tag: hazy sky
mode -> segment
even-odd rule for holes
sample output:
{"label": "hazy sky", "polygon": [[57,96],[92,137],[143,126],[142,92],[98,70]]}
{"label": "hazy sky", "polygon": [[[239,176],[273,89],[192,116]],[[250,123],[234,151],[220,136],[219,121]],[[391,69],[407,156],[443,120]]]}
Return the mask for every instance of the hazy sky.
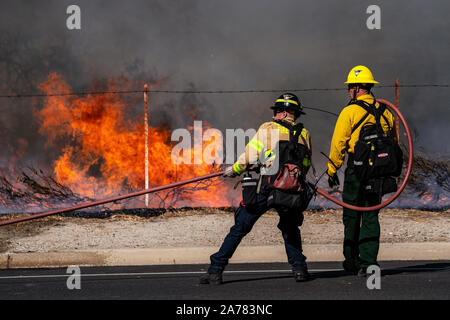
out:
{"label": "hazy sky", "polygon": [[[0,1],[0,76],[2,93],[19,92],[39,92],[37,86],[52,71],[58,71],[74,89],[89,89],[93,81],[125,76],[131,80],[163,80],[155,88],[170,90],[234,90],[300,88],[345,88],[346,75],[354,65],[361,64],[368,66],[382,85],[392,85],[397,77],[401,84],[450,84],[450,38],[449,1],[362,1],[358,0],[338,1],[235,0],[163,1],[75,1],[81,9],[81,30],[68,30],[66,26],[66,9],[73,1]],[[280,93],[188,95],[151,94],[152,121],[169,121],[174,127],[193,123],[175,110],[184,110],[194,103],[200,112],[197,118],[208,120],[215,128],[254,128],[271,117],[269,107]],[[433,152],[450,153],[450,145],[446,140],[450,137],[449,114],[450,88],[400,88],[400,107],[411,127],[418,129],[420,145]],[[16,99],[0,99],[2,147],[20,136],[29,141],[29,155],[39,152],[41,143],[36,133],[37,126],[30,117],[32,104],[39,107],[39,101],[27,102]],[[302,121],[312,134],[314,152],[328,152],[336,117],[308,110]],[[298,92],[300,98],[306,106],[323,108],[338,113],[348,102],[346,91]],[[367,7],[375,3],[381,7],[381,30],[370,30],[366,27]],[[375,96],[394,101],[394,88],[375,88]],[[21,77],[10,77],[19,69]]]}

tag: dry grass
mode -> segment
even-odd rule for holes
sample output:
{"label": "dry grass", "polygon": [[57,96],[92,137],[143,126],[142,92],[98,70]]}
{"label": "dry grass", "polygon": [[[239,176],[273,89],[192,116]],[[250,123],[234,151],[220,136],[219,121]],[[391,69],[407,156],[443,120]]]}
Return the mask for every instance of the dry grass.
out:
{"label": "dry grass", "polygon": [[[186,209],[171,209],[160,215],[146,216],[122,213],[119,209],[110,215],[103,218],[90,217],[88,213],[87,217],[83,217],[83,213],[79,213],[75,216],[54,215],[22,222],[10,225],[0,227],[4,231],[9,230],[18,232],[27,231],[27,232],[44,227],[67,221],[83,224],[84,223],[118,221],[158,221],[174,217],[185,217],[195,215],[207,215],[222,214],[229,215],[233,214],[233,209],[213,208],[200,208]],[[380,216],[387,216],[404,219],[409,219],[419,221],[436,217],[450,218],[450,209],[439,211],[432,211],[413,209],[381,209]],[[322,218],[324,223],[329,220],[331,216],[342,215],[342,209],[325,209],[323,210],[308,210],[303,213],[306,216],[315,218],[315,222],[319,222]],[[30,214],[4,214],[0,216],[0,221],[4,221],[29,215]],[[276,211],[270,210],[264,215],[277,215]]]}
{"label": "dry grass", "polygon": [[[85,218],[78,216],[66,216],[56,215],[0,227],[0,252],[42,252],[63,250],[76,250],[96,248],[131,248],[187,246],[218,246],[233,223],[233,211],[218,208],[197,208],[189,209],[171,210],[162,215],[146,217],[118,211],[106,218]],[[450,241],[450,210],[440,211],[407,210],[401,209],[385,209],[380,211],[380,222],[382,226],[382,240],[386,242],[399,242]],[[301,230],[305,243],[340,243],[342,239],[342,210],[310,210],[305,212],[305,220]],[[282,243],[279,232],[276,226],[279,220],[276,212],[270,211],[260,218],[252,231],[245,240],[247,245],[265,245]],[[24,215],[0,215],[0,221]]]}

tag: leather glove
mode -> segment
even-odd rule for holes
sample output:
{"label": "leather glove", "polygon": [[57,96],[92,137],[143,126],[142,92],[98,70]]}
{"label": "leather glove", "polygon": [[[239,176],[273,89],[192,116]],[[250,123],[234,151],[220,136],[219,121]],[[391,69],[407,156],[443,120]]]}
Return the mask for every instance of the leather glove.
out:
{"label": "leather glove", "polygon": [[332,188],[337,188],[340,184],[339,178],[338,178],[337,174],[332,175],[334,176],[329,176],[328,181],[329,187]]}
{"label": "leather glove", "polygon": [[238,176],[238,174],[234,171],[233,166],[230,166],[225,169],[225,174],[224,172],[223,177],[227,177],[232,178]]}

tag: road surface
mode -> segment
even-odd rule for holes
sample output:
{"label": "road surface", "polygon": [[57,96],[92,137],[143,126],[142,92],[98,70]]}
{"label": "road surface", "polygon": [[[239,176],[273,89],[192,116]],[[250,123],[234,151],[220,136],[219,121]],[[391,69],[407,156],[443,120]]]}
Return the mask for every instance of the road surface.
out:
{"label": "road surface", "polygon": [[[303,283],[295,283],[287,263],[234,264],[230,264],[224,274],[224,284],[219,286],[199,285],[198,278],[206,271],[207,265],[132,266],[126,267],[83,267],[79,269],[81,273],[80,277],[65,268],[51,269],[22,269],[0,270],[0,300],[41,299],[135,299],[158,300],[179,300],[178,305],[183,300],[216,300],[221,301],[230,300],[284,300],[325,299],[330,300],[361,299],[365,300],[380,299],[450,299],[450,261],[390,261],[381,263],[380,289],[367,289],[367,279],[348,274],[342,268],[340,262],[317,262],[308,264],[313,280]],[[372,279],[372,287],[377,283]]]}

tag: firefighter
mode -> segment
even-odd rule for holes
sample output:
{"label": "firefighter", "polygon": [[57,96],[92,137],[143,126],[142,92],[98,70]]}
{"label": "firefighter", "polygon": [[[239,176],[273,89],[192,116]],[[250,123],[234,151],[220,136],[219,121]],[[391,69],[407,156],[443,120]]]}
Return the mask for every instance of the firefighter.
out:
{"label": "firefighter", "polygon": [[[245,151],[232,166],[228,167],[225,171],[224,177],[236,177],[244,173],[249,166],[257,162],[260,155],[264,155],[264,166],[261,170],[269,168],[274,165],[276,156],[274,150],[281,141],[291,141],[289,128],[295,125],[295,121],[304,113],[303,108],[297,96],[290,93],[286,93],[276,99],[273,109],[273,120],[262,124],[255,135],[245,147]],[[200,284],[221,284],[223,271],[244,236],[250,232],[253,226],[262,214],[269,210],[267,191],[259,184],[256,196],[256,204],[252,206],[245,206],[242,200],[235,214],[235,223],[224,240],[218,252],[210,256],[211,263],[206,274],[200,278]],[[277,209],[280,219],[277,226],[281,231],[289,264],[292,268],[294,279],[299,282],[308,280],[310,276],[307,269],[306,258],[302,252],[302,242],[299,228],[303,221],[303,212],[298,210]],[[308,150],[308,157],[303,160],[304,167],[307,172],[311,164],[311,138],[308,130],[302,128],[296,140]],[[272,137],[270,132],[277,132]]]}
{"label": "firefighter", "polygon": [[[362,100],[373,105],[375,97],[372,92],[373,86],[378,83],[374,78],[372,73],[366,66],[358,65],[351,69],[347,77],[348,93],[351,101],[341,112],[336,123],[331,143],[328,166],[328,182],[330,188],[337,188],[340,183],[337,172],[344,162],[345,153],[348,152],[347,165],[344,176],[344,183],[342,197],[344,202],[352,205],[365,207],[379,205],[382,196],[368,196],[363,194],[363,184],[356,178],[353,162],[354,149],[362,127],[366,124],[375,123],[375,117],[371,114],[366,115],[366,110],[356,104],[357,100]],[[377,258],[379,249],[380,227],[378,215],[379,211],[361,212],[343,208],[344,239],[343,250],[344,259],[343,266],[345,270],[361,276],[366,276],[366,268],[371,265],[378,265]],[[394,117],[390,111],[386,109],[381,118],[382,129],[395,137]],[[377,108],[380,104],[374,103]]]}

